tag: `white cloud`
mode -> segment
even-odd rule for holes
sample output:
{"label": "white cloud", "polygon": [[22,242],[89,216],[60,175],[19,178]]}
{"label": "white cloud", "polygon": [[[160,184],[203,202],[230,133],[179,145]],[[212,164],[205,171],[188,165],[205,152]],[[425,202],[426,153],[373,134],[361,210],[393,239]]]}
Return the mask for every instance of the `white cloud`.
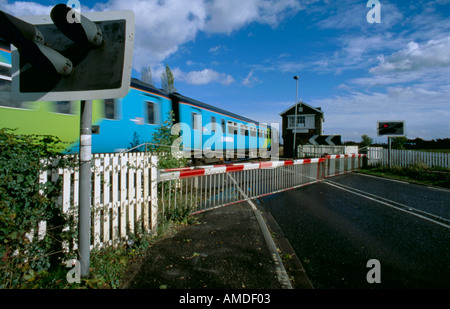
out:
{"label": "white cloud", "polygon": [[17,16],[45,15],[49,15],[51,10],[53,6],[47,6],[37,3],[33,2],[17,1],[10,3],[6,0],[0,0],[0,9],[12,15]]}
{"label": "white cloud", "polygon": [[218,46],[211,47],[209,50],[209,52],[216,55],[220,53],[221,51],[225,51],[228,49],[225,46],[221,45],[216,45]]}
{"label": "white cloud", "polygon": [[[191,1],[179,0],[111,0],[105,4],[99,4],[95,9],[104,10],[117,10],[128,9],[134,11],[136,22],[136,40],[134,54],[134,69],[139,70],[146,65],[155,65],[179,50],[180,46],[195,39],[199,32],[220,33],[229,33],[253,22],[265,23],[274,26],[287,16],[298,11],[298,0],[292,0],[189,0]],[[212,48],[211,52],[216,52],[225,48],[221,46],[216,49]]]}
{"label": "white cloud", "polygon": [[254,75],[254,70],[251,70],[248,74],[246,78],[244,79],[243,79],[242,83],[244,86],[251,87],[256,83],[258,83],[261,81],[256,77]]}
{"label": "white cloud", "polygon": [[371,76],[355,78],[348,83],[358,86],[389,86],[403,84],[419,83],[433,85],[435,88],[447,84],[450,77],[449,67],[450,65],[450,37],[437,40],[430,40],[422,44],[411,42],[407,43],[405,47],[389,55],[381,55],[377,57],[377,64],[368,70],[371,74]]}
{"label": "white cloud", "polygon": [[218,83],[225,85],[229,85],[234,82],[234,78],[230,75],[224,73],[220,73],[211,69],[205,69],[201,71],[196,71],[184,72],[177,68],[173,70],[174,77],[177,81],[181,81],[193,85],[203,85],[208,84],[213,82]]}
{"label": "white cloud", "polygon": [[150,64],[155,64],[162,61],[178,50],[179,46],[194,39],[199,31],[203,29],[207,14],[204,4],[202,0],[193,0],[189,1],[171,0],[160,1],[156,0],[129,0],[125,1],[121,0],[112,0],[107,3],[98,5],[96,9],[107,10],[132,10],[135,15],[135,24],[136,28],[134,58],[134,68],[139,70],[144,66]]}
{"label": "white cloud", "polygon": [[371,73],[401,72],[410,71],[416,71],[436,67],[446,67],[450,66],[450,37],[437,40],[430,40],[424,44],[420,44],[415,42],[409,42],[405,48],[387,57],[383,56],[379,56],[379,64],[370,70]]}
{"label": "white cloud", "polygon": [[225,33],[230,33],[242,27],[254,22],[275,26],[288,15],[297,13],[300,9],[299,1],[293,0],[221,0],[205,1],[208,12],[207,26],[204,30],[208,32]]}

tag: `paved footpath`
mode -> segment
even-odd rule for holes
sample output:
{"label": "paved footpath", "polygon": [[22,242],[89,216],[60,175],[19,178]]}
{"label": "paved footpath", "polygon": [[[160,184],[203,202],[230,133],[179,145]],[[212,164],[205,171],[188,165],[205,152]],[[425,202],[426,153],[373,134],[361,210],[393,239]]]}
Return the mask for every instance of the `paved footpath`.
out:
{"label": "paved footpath", "polygon": [[[248,202],[223,207],[198,214],[197,223],[183,228],[174,235],[160,239],[153,244],[140,264],[130,268],[124,288],[141,289],[278,289],[287,288],[280,278],[277,266],[263,233],[255,211]],[[287,262],[282,264],[291,277],[291,288],[312,288],[310,283],[292,249],[269,214],[263,214],[277,247],[281,249],[280,256],[288,256]]]}

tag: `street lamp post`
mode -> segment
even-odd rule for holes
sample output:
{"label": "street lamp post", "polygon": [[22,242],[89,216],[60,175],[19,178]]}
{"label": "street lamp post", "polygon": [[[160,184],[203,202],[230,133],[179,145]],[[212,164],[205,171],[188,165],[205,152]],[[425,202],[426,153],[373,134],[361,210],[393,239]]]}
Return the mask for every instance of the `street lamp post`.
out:
{"label": "street lamp post", "polygon": [[297,76],[292,77],[296,80],[296,90],[295,109],[295,114],[294,123],[294,127],[293,132],[294,130],[293,148],[293,158],[296,158],[296,138],[297,120],[297,113],[298,95],[298,81],[299,77]]}

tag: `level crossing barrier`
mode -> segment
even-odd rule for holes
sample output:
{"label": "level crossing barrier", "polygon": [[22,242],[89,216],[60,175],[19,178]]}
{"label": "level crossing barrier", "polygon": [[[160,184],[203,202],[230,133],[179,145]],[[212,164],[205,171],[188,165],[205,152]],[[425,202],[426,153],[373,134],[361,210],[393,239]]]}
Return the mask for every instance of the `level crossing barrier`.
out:
{"label": "level crossing barrier", "polygon": [[[158,221],[163,218],[178,213],[195,213],[260,197],[296,188],[321,181],[326,178],[355,170],[361,168],[364,155],[332,155],[321,158],[277,161],[266,161],[254,163],[239,163],[171,169],[157,169],[157,158],[144,153],[127,153],[125,154],[94,154],[92,167],[91,248],[117,244],[133,235],[145,232],[156,232]],[[40,175],[40,183],[62,180],[62,193],[58,202],[64,213],[77,221],[79,175],[77,168],[67,168],[42,171]],[[29,239],[40,238],[46,233],[46,222],[42,221],[30,228]],[[65,242],[64,247],[67,249],[73,246]]]}
{"label": "level crossing barrier", "polygon": [[193,212],[194,213],[240,202],[255,198],[296,188],[317,182],[329,177],[353,171],[362,167],[364,155],[330,155],[322,158],[275,161],[267,161],[255,163],[241,163],[194,167],[175,169],[163,169],[159,171],[158,184],[159,209],[163,215],[175,211]]}

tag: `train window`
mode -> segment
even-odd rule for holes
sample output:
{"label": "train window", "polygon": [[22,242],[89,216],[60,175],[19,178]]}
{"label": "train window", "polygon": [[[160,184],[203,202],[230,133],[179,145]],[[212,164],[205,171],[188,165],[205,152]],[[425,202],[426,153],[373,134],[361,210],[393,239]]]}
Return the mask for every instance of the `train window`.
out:
{"label": "train window", "polygon": [[13,100],[11,94],[11,65],[7,63],[0,62],[0,106],[10,107],[17,108],[23,108],[25,107],[23,102]]}
{"label": "train window", "polygon": [[57,113],[64,114],[71,114],[71,101],[56,101],[54,105],[55,109],[53,110]]}
{"label": "train window", "polygon": [[104,117],[107,119],[115,120],[116,118],[116,107],[115,100],[113,99],[107,99],[105,100],[104,101]]}
{"label": "train window", "polygon": [[256,137],[256,128],[252,127],[250,127],[250,136],[255,137]]}
{"label": "train window", "polygon": [[18,106],[19,102],[15,102],[12,100],[11,93],[11,81],[0,78],[0,106],[13,107],[19,108],[22,106]]}
{"label": "train window", "polygon": [[217,125],[216,122],[216,117],[212,116],[211,119],[211,128],[212,132],[216,132],[217,127],[215,126]]}
{"label": "train window", "polygon": [[225,133],[226,131],[226,124],[224,119],[221,120],[222,132]]}
{"label": "train window", "polygon": [[11,81],[9,80],[0,78],[0,92],[9,92],[10,94],[11,90]]}
{"label": "train window", "polygon": [[240,126],[240,134],[243,135],[248,136],[248,127],[246,125],[242,124]]}
{"label": "train window", "polygon": [[233,123],[235,122],[228,121],[228,133],[231,134],[237,135],[238,133],[238,128],[237,123]]}
{"label": "train window", "polygon": [[193,131],[194,130],[198,130],[200,129],[200,125],[199,120],[201,123],[201,117],[198,113],[192,112],[191,117],[192,115],[191,122]]}
{"label": "train window", "polygon": [[1,76],[5,76],[10,78],[11,76],[11,65],[9,64],[0,62],[0,74]]}
{"label": "train window", "polygon": [[147,123],[150,124],[156,124],[156,105],[154,102],[146,101],[147,113]]}
{"label": "train window", "polygon": [[12,99],[11,90],[11,78],[9,77],[4,76],[0,76],[0,106],[15,108],[27,109],[31,109],[30,103],[28,102],[17,101]]}

